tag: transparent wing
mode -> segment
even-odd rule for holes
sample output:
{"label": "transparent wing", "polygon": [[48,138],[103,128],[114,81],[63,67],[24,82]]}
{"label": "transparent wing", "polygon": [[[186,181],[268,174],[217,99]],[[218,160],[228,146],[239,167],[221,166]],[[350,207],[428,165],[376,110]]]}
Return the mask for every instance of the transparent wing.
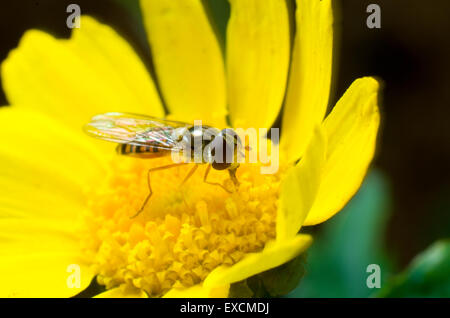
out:
{"label": "transparent wing", "polygon": [[193,125],[187,123],[175,121],[166,120],[154,117],[136,114],[126,113],[117,113],[107,113],[94,116],[89,123],[84,126],[84,131],[89,135],[101,139],[118,143],[123,143],[141,146],[150,146],[162,149],[183,149],[176,139],[179,135],[175,132],[181,132],[184,128],[188,128]]}

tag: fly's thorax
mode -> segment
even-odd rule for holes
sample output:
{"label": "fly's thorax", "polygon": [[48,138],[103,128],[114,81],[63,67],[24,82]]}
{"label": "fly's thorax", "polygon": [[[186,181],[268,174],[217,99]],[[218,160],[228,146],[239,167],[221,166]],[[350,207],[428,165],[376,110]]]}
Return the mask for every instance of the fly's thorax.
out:
{"label": "fly's thorax", "polygon": [[193,126],[177,130],[175,133],[179,135],[177,136],[178,144],[178,149],[183,153],[184,157],[192,162],[199,163],[211,163],[212,158],[211,157],[210,144],[220,132],[219,130],[213,127],[201,125],[202,126]]}
{"label": "fly's thorax", "polygon": [[178,141],[178,148],[183,154],[184,158],[192,162],[199,163],[210,163],[214,169],[219,170],[231,169],[237,165],[237,157],[242,146],[240,139],[234,130],[230,129],[226,129],[220,130],[215,127],[203,126],[193,126],[175,130],[176,138]]}

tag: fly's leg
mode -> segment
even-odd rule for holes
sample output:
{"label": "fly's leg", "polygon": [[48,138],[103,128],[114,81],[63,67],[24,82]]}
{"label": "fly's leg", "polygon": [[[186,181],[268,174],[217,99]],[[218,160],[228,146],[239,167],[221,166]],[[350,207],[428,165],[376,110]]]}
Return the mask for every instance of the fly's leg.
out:
{"label": "fly's leg", "polygon": [[231,191],[225,188],[222,184],[215,182],[211,182],[207,181],[207,177],[210,171],[211,167],[211,165],[208,165],[204,176],[203,181],[208,184],[213,185],[219,186],[227,192],[229,193],[233,193]]}
{"label": "fly's leg", "polygon": [[150,173],[153,172],[160,170],[170,169],[171,168],[176,167],[187,164],[188,163],[175,163],[177,164],[172,164],[164,166],[153,168],[149,169],[147,173],[147,179],[149,191],[149,193],[143,203],[141,207],[137,212],[136,214],[130,217],[130,218],[134,218],[138,216],[144,209],[152,195],[153,194],[151,186],[150,177]]}
{"label": "fly's leg", "polygon": [[[198,167],[198,165],[194,165],[192,169],[189,172],[181,183],[180,182],[179,188],[183,186],[192,175],[194,174]],[[189,208],[189,205],[187,201],[186,200],[185,196],[183,194],[183,201],[187,208]]]}
{"label": "fly's leg", "polygon": [[236,188],[239,187],[240,183],[237,178],[236,175],[236,170],[238,169],[229,169],[228,171],[231,179],[234,184]]}
{"label": "fly's leg", "polygon": [[197,169],[198,167],[197,163],[189,172],[180,185],[180,187],[192,176]]}

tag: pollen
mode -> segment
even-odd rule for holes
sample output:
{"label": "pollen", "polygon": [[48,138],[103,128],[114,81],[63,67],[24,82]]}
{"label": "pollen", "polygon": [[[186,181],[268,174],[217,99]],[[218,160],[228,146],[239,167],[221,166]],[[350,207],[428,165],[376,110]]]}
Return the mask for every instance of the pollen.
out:
{"label": "pollen", "polygon": [[173,288],[189,287],[202,282],[212,270],[221,265],[232,265],[238,262],[248,253],[261,251],[268,240],[275,238],[275,223],[280,184],[280,173],[269,175],[261,174],[260,164],[241,164],[236,174],[241,184],[236,189],[227,172],[211,170],[207,181],[221,183],[230,193],[218,186],[203,182],[206,165],[201,165],[187,182],[180,186],[192,165],[151,172],[150,177],[153,194],[143,211],[136,218],[131,218],[140,208],[148,193],[147,173],[148,169],[173,163],[170,158],[146,160],[118,156],[112,159],[110,173],[94,187],[88,191],[88,210],[83,216],[81,241],[83,253],[90,261],[97,275],[97,282],[109,289],[116,287],[125,288],[135,288],[145,291],[150,297],[160,297]]}

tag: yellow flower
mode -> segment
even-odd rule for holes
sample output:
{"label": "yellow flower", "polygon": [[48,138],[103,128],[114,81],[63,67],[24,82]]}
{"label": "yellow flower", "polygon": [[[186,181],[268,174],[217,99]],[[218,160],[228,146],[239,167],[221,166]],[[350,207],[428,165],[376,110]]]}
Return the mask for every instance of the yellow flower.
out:
{"label": "yellow flower", "polygon": [[[297,0],[293,49],[290,40],[289,8],[285,0],[231,0],[231,16],[227,27],[225,60],[201,0],[142,0],[141,4],[160,91],[171,117],[189,122],[198,119],[217,127],[227,126],[226,115],[232,127],[270,127],[279,113],[285,95],[280,147],[280,171],[273,175],[261,175],[260,164],[243,164],[238,170],[239,190],[231,194],[203,182],[201,173],[195,175],[180,189],[175,188],[187,171],[182,167],[152,174],[154,196],[139,217],[130,220],[147,194],[146,171],[169,160],[140,160],[116,156],[111,145],[85,136],[80,129],[94,114],[111,111],[124,111],[163,117],[164,111],[154,81],[132,48],[115,31],[87,16],[81,17],[81,25],[68,40],[56,39],[43,31],[31,30],[25,33],[17,49],[13,50],[1,66],[2,81],[10,106],[0,109],[0,181],[2,188],[0,195],[0,295],[16,297],[71,297],[86,288],[94,277],[107,288],[102,297],[164,296],[168,297],[227,296],[230,284],[283,264],[303,252],[311,242],[310,235],[298,234],[301,226],[321,223],[339,211],[360,186],[374,153],[379,120],[377,102],[378,82],[371,78],[356,79],[324,121],[330,89],[333,39],[331,0]],[[212,172],[211,179],[225,184],[230,181],[225,173]],[[74,272],[78,265],[80,284],[71,284]]]}

